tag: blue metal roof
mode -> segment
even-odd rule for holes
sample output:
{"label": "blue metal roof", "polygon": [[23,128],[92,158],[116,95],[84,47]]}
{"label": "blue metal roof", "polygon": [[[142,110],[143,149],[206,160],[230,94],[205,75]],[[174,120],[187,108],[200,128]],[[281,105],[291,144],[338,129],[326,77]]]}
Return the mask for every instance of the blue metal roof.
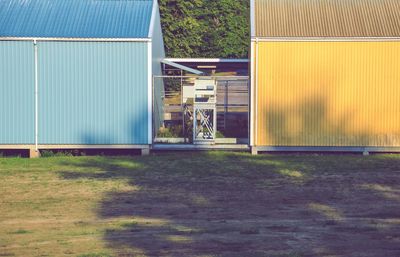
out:
{"label": "blue metal roof", "polygon": [[62,38],[144,38],[148,37],[153,4],[153,0],[0,0],[0,37],[39,37]]}

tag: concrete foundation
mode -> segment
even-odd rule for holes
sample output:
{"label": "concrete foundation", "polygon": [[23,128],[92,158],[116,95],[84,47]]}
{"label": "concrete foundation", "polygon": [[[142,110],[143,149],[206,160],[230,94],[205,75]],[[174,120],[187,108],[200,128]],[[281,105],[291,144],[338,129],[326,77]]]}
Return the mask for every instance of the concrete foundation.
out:
{"label": "concrete foundation", "polygon": [[150,155],[150,148],[144,148],[142,149],[141,150],[141,154],[142,156],[146,156]]}
{"label": "concrete foundation", "polygon": [[30,148],[29,151],[29,158],[39,158],[40,156],[40,151],[35,149],[36,148]]}
{"label": "concrete foundation", "polygon": [[123,149],[140,150],[142,155],[150,155],[150,145],[38,145],[38,149],[37,151],[35,145],[0,145],[0,149],[9,150],[28,150],[29,158],[40,158],[40,150],[63,150],[86,149],[105,149],[114,150]]}
{"label": "concrete foundation", "polygon": [[254,155],[258,155],[258,151],[257,147],[251,147],[251,154]]}

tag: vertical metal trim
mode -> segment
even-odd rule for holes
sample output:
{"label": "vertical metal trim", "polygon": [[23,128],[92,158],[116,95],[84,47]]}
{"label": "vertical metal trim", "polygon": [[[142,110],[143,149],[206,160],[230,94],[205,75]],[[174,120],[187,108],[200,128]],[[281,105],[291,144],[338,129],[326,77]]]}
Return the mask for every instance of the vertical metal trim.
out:
{"label": "vertical metal trim", "polygon": [[[252,106],[251,95],[252,89],[251,91],[252,83],[250,78],[248,79],[247,80],[248,97],[247,108],[247,117],[248,121],[247,128],[247,142],[248,146],[251,146],[252,142],[251,136],[252,136],[251,128],[252,128],[251,124],[252,120],[251,115],[251,110]],[[250,70],[251,70],[250,66],[249,69]]]}
{"label": "vertical metal trim", "polygon": [[[227,114],[229,111],[229,106],[228,108],[229,100],[228,89],[229,81],[226,81],[225,86],[225,90],[224,107],[224,131],[226,130],[227,118]],[[216,116],[218,114],[217,112]]]}
{"label": "vertical metal trim", "polygon": [[34,52],[34,81],[35,87],[34,91],[35,113],[35,125],[34,123],[35,129],[34,128],[35,137],[35,150],[38,151],[38,52],[37,41],[35,40],[33,40]]}
{"label": "vertical metal trim", "polygon": [[257,136],[257,123],[258,125],[257,117],[258,111],[257,112],[257,107],[258,73],[258,41],[251,43],[251,57],[250,61],[251,67],[250,66],[251,71],[251,75],[250,102],[250,146],[256,146]]}
{"label": "vertical metal trim", "polygon": [[255,19],[255,0],[250,0],[250,23],[251,37],[255,37],[256,36],[256,32],[255,27],[256,26]]}
{"label": "vertical metal trim", "polygon": [[255,139],[254,145],[258,144],[257,143],[258,135],[258,98],[259,82],[258,84],[259,78],[259,45],[258,38],[255,43],[255,79],[254,84],[255,82],[254,89],[254,107],[255,111],[254,126],[255,124],[254,141]]}
{"label": "vertical metal trim", "polygon": [[[196,114],[197,110],[196,112],[196,107],[193,103],[193,118],[192,133],[191,138],[192,136],[192,144],[194,144],[195,140],[195,136],[197,124]],[[190,144],[190,139],[189,142]]]}
{"label": "vertical metal trim", "polygon": [[249,92],[250,90],[249,99],[250,107],[249,114],[250,112],[249,119],[249,138],[250,140],[249,145],[252,146],[254,145],[254,78],[254,50],[254,42],[251,42],[250,57],[250,85]]}
{"label": "vertical metal trim", "polygon": [[[249,144],[252,148],[256,143],[255,139],[256,129],[255,123],[256,121],[255,108],[255,92],[256,88],[255,83],[256,78],[255,63],[256,59],[255,54],[255,46],[251,38],[250,63],[250,100],[249,123]],[[256,0],[250,0],[250,38],[256,37],[256,33],[255,2]]]}
{"label": "vertical metal trim", "polygon": [[151,39],[153,37],[155,24],[156,16],[157,14],[158,2],[157,0],[153,0],[153,5],[151,18],[149,26],[149,30],[148,37]]}
{"label": "vertical metal trim", "polygon": [[[156,77],[152,76],[152,113],[154,113],[155,109],[155,78]],[[157,134],[157,133],[154,126],[156,119],[155,121],[155,117],[153,114],[152,119],[152,127],[153,125],[151,132],[152,139],[151,140],[151,144],[154,144],[155,142],[154,140]]]}
{"label": "vertical metal trim", "polygon": [[181,74],[180,82],[181,82],[180,86],[181,92],[180,90],[181,95],[181,99],[180,104],[181,102],[182,119],[182,132],[184,140],[185,141],[186,141],[185,136],[185,112],[183,100],[184,100],[183,91],[183,71],[182,69],[180,70]]}
{"label": "vertical metal trim", "polygon": [[[214,111],[213,116],[213,126],[214,132],[213,139],[213,143],[214,145],[216,141],[218,128],[217,119],[218,112],[217,107],[217,103],[215,103]],[[217,98],[217,88],[215,92],[216,100]],[[217,82],[215,82],[215,87],[217,87]]]}
{"label": "vertical metal trim", "polygon": [[147,44],[148,50],[148,144],[151,145],[153,140],[153,126],[152,122],[153,118],[153,104],[152,104],[154,96],[153,95],[153,89],[152,80],[153,76],[152,69],[152,42],[148,42]]}

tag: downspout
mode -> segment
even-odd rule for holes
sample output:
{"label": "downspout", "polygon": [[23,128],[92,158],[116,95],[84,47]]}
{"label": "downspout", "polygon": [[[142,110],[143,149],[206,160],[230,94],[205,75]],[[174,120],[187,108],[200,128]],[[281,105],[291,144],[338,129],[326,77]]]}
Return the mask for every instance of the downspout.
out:
{"label": "downspout", "polygon": [[38,48],[36,39],[35,38],[33,42],[34,46],[34,68],[35,84],[34,95],[35,101],[34,99],[35,109],[35,122],[34,120],[35,126],[35,137],[34,141],[35,145],[35,151],[37,152],[39,151],[38,146]]}

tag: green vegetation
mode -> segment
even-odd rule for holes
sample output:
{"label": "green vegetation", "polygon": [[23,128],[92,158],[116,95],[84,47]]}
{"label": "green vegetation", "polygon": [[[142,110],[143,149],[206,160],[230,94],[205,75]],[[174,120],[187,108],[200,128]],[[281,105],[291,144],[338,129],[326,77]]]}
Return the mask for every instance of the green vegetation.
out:
{"label": "green vegetation", "polygon": [[250,13],[248,0],[176,0],[159,0],[166,51],[168,57],[182,58],[187,57],[205,57],[238,58],[247,58],[248,54],[250,31],[250,25],[249,17]]}
{"label": "green vegetation", "polygon": [[30,231],[28,231],[23,229],[19,229],[16,231],[10,232],[10,234],[27,234],[32,232]]}
{"label": "green vegetation", "polygon": [[48,150],[43,150],[45,151],[41,151],[41,156],[45,158],[48,157],[72,157],[73,155],[72,151],[58,151],[56,152]]}
{"label": "green vegetation", "polygon": [[364,157],[360,155],[270,155],[252,156],[246,153],[212,152],[207,153],[185,152],[136,157],[73,157],[69,156],[37,159],[9,158],[0,158],[0,252],[2,256],[79,256],[83,257],[136,256],[235,256],[350,256],[355,253],[361,256],[398,256],[400,199],[400,155],[380,155]]}
{"label": "green vegetation", "polygon": [[160,128],[160,129],[157,134],[157,137],[160,138],[178,138],[183,137],[182,132],[182,125],[177,125],[173,126],[165,128]]}

